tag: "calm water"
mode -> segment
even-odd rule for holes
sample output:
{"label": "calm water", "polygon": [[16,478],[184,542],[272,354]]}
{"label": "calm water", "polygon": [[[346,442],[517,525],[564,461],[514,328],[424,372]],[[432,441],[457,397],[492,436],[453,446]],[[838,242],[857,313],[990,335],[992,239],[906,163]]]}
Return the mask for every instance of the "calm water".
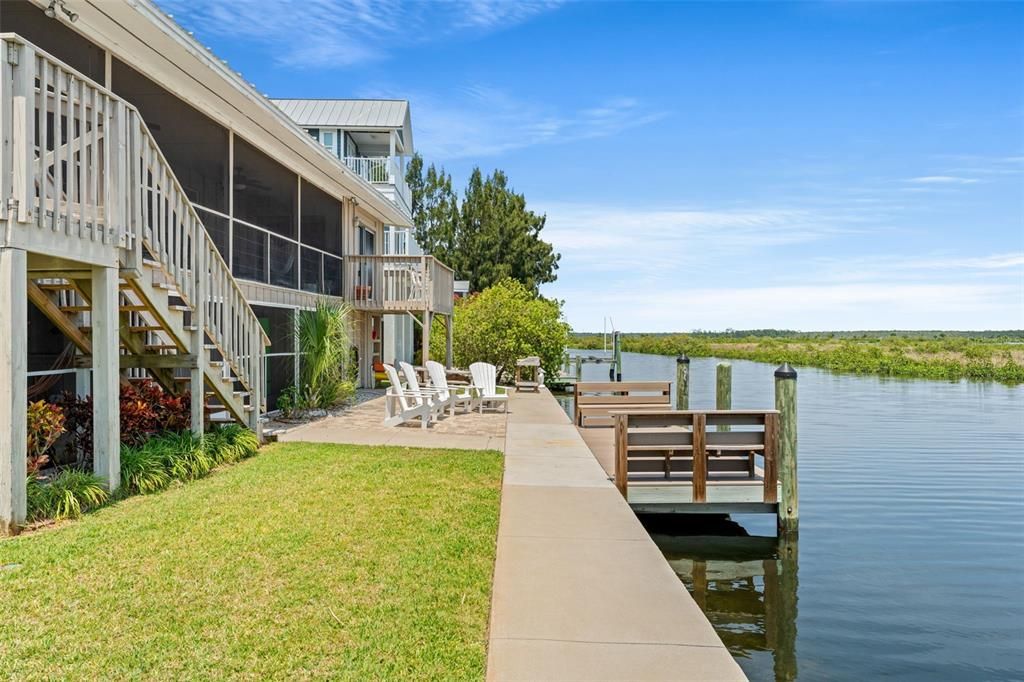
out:
{"label": "calm water", "polygon": [[[740,516],[718,523],[697,517],[645,520],[648,530],[751,680],[794,679],[862,680],[879,677],[930,680],[1024,679],[1024,387],[834,375],[820,370],[800,368],[798,381],[800,518],[800,542],[780,547],[774,536],[774,516]],[[734,408],[773,408],[773,365],[732,360]],[[675,377],[674,358],[624,353],[623,380],[663,380]],[[709,408],[714,406],[714,359],[693,359],[691,366],[691,407]],[[608,366],[588,366],[584,380],[607,380]]]}

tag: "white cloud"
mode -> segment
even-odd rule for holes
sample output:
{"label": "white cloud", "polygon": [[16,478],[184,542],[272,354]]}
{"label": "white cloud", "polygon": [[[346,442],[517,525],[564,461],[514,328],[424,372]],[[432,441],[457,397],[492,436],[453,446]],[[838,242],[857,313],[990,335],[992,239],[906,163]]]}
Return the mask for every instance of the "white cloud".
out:
{"label": "white cloud", "polygon": [[954,176],[936,175],[938,176],[922,176],[909,179],[907,182],[921,184],[943,184],[947,185],[954,184],[964,185],[965,184],[975,184],[981,181],[979,179]]}
{"label": "white cloud", "polygon": [[549,202],[538,202],[530,207],[548,215],[544,236],[563,254],[563,262],[578,267],[610,272],[626,273],[637,270],[652,274],[679,269],[705,270],[717,263],[735,264],[771,247],[800,244],[862,230],[855,216],[802,208],[766,206],[737,208],[681,207],[652,208]]}
{"label": "white cloud", "polygon": [[570,110],[552,104],[514,95],[502,89],[483,85],[473,85],[458,89],[444,96],[396,89],[382,89],[360,92],[359,96],[372,98],[399,96],[410,99],[414,110],[417,148],[428,159],[443,162],[456,159],[488,157],[531,146],[567,143],[582,140],[613,136],[626,130],[650,124],[664,117],[664,113],[634,98],[620,96],[603,98]]}
{"label": "white cloud", "polygon": [[[694,329],[781,327],[811,330],[865,328],[1024,328],[1024,251],[975,255],[941,251],[893,254],[886,239],[874,239],[891,231],[887,213],[841,205],[647,208],[538,202],[533,208],[549,215],[544,235],[563,254],[558,282],[545,287],[545,293],[565,300],[569,322],[579,330],[600,329],[603,317],[610,314],[625,331],[684,331]],[[843,250],[850,244],[878,244],[881,252],[848,254]]]}
{"label": "white cloud", "polygon": [[629,331],[686,331],[697,329],[793,328],[806,331],[860,329],[1003,329],[1024,327],[1024,309],[1021,289],[1010,284],[976,284],[876,282],[859,284],[735,287],[728,285],[634,291],[606,290],[598,296],[568,296],[567,315],[578,330],[600,330],[602,317],[610,314],[622,329]]}
{"label": "white cloud", "polygon": [[283,0],[157,0],[159,5],[186,28],[205,36],[238,38],[260,43],[274,51],[278,63],[291,67],[336,68],[386,57],[393,46],[442,41],[460,35],[474,37],[513,26],[558,7],[558,0],[484,0],[425,2],[398,2],[383,4],[369,0],[305,0],[300,3]]}

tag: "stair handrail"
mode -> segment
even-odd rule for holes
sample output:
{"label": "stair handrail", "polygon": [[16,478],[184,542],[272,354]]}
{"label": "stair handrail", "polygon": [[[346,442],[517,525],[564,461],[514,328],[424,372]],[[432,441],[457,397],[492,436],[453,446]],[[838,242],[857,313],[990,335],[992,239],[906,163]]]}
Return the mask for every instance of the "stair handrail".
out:
{"label": "stair handrail", "polygon": [[[0,87],[5,113],[3,136],[14,141],[0,158],[1,219],[24,223],[35,222],[42,228],[46,217],[47,149],[42,141],[39,164],[44,174],[37,177],[32,138],[28,138],[37,118],[34,113],[37,76],[41,76],[39,97],[45,105],[50,95],[47,82],[48,66],[69,76],[67,92],[54,82],[55,115],[60,122],[63,95],[67,95],[68,145],[54,145],[55,187],[67,186],[69,196],[78,193],[78,237],[84,237],[87,209],[91,208],[93,221],[90,230],[93,240],[118,246],[130,266],[141,266],[143,241],[194,313],[199,313],[196,285],[202,275],[204,329],[244,387],[258,397],[263,353],[270,340],[136,107],[94,80],[15,33],[0,33],[5,71]],[[98,178],[92,176],[92,205],[88,204],[80,182],[63,176],[63,166],[80,169],[87,164],[73,161],[69,149],[75,105],[73,85],[78,86],[80,95],[88,88],[93,105],[91,164],[104,163]],[[53,197],[52,228],[56,233],[62,225],[71,236],[73,196]],[[98,126],[97,95],[103,96],[103,154],[98,159],[96,139]],[[40,183],[39,211],[33,216],[36,180]],[[82,117],[88,107],[83,94],[77,101]],[[103,199],[101,232],[96,231],[100,218],[99,199]],[[193,349],[197,356],[204,354],[201,334],[198,348]],[[83,120],[80,134],[85,136],[88,122]],[[64,150],[63,165],[58,150]],[[8,207],[8,196],[16,201]],[[18,209],[14,220],[8,215]],[[160,210],[151,210],[159,202]]]}

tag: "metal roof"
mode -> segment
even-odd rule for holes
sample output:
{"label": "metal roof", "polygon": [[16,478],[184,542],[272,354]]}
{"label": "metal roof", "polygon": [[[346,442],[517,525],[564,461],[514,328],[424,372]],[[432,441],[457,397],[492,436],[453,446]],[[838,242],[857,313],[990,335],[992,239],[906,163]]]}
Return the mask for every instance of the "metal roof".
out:
{"label": "metal roof", "polygon": [[271,101],[300,126],[309,127],[336,127],[352,130],[371,130],[394,129],[399,130],[408,150],[412,149],[412,134],[409,102],[405,100],[322,99],[280,99],[272,98]]}

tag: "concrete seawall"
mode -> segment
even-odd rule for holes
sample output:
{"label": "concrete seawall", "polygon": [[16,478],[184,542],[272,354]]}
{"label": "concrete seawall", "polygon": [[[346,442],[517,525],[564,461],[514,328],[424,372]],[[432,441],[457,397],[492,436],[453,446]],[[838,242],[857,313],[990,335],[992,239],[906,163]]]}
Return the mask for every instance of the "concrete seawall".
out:
{"label": "concrete seawall", "polygon": [[505,465],[489,639],[488,680],[745,680],[745,676],[569,420],[548,391],[511,394],[505,444]]}

